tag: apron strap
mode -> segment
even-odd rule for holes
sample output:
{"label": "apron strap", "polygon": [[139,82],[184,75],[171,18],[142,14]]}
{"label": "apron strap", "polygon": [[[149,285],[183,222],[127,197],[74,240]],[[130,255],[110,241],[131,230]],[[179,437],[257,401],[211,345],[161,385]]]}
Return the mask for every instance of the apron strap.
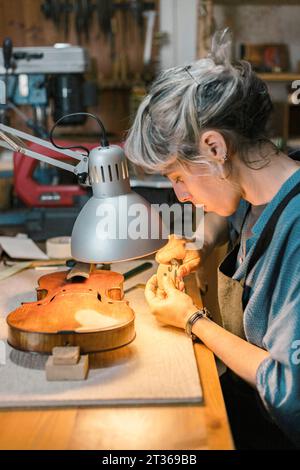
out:
{"label": "apron strap", "polygon": [[278,220],[281,214],[290,201],[292,199],[298,194],[300,193],[300,183],[298,183],[284,198],[278,205],[271,216],[263,230],[256,244],[252,255],[249,261],[246,272],[244,284],[243,297],[242,301],[244,311],[249,299],[251,287],[246,285],[246,280],[249,274],[257,262],[264,253],[271,242]]}

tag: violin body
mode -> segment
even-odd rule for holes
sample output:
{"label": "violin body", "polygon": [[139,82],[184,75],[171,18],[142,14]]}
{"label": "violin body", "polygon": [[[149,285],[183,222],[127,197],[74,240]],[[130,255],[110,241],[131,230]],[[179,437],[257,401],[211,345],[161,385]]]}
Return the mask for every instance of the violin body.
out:
{"label": "violin body", "polygon": [[25,303],[9,314],[7,318],[8,328],[8,341],[11,346],[19,350],[50,354],[55,346],[79,346],[81,353],[93,353],[115,349],[130,343],[135,338],[134,321],[134,313],[124,298],[123,286],[124,278],[120,273],[104,270],[93,270],[87,279],[77,277],[68,281],[66,277],[67,271],[57,272],[43,276],[38,280],[37,301]]}

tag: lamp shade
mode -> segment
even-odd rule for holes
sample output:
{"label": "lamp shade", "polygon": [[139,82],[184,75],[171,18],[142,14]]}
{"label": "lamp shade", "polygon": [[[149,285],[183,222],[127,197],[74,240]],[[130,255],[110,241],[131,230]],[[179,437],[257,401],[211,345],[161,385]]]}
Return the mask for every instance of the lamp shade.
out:
{"label": "lamp shade", "polygon": [[165,244],[166,240],[163,236],[166,232],[160,214],[142,197],[130,189],[128,168],[125,155],[121,147],[115,146],[96,148],[90,152],[89,161],[89,177],[94,194],[84,206],[76,219],[73,229],[71,243],[72,258],[87,263],[108,263],[138,258],[155,252]]}

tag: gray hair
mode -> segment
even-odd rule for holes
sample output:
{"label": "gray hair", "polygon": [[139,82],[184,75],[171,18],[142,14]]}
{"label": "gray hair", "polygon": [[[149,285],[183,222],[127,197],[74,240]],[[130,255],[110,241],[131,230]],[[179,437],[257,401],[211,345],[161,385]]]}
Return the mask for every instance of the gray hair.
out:
{"label": "gray hair", "polygon": [[129,131],[125,145],[125,150],[129,160],[148,172],[167,172],[175,162],[203,165],[213,171],[215,166],[208,157],[199,156],[199,140],[201,133],[206,129],[216,129],[223,135],[230,153],[238,152],[239,156],[247,163],[247,154],[249,149],[269,141],[266,136],[266,127],[272,108],[272,104],[265,83],[253,72],[250,64],[244,60],[233,64],[229,60],[231,40],[227,30],[215,33],[212,43],[212,49],[209,56],[184,67],[175,67],[162,72],[154,82],[139,108],[132,127]]}

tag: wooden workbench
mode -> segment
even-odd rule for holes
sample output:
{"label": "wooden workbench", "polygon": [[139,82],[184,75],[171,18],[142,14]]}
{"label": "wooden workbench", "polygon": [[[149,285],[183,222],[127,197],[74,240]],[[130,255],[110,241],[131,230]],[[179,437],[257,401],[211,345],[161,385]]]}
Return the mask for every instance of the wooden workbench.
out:
{"label": "wooden workbench", "polygon": [[[216,367],[214,356],[203,344],[195,343],[194,349],[204,396],[204,404],[199,405],[137,406],[108,407],[43,409],[25,410],[6,410],[0,412],[0,449],[60,449],[133,450],[144,449],[148,450],[213,449],[233,449],[233,444]],[[200,301],[194,278],[191,278],[187,290],[198,305]]]}

